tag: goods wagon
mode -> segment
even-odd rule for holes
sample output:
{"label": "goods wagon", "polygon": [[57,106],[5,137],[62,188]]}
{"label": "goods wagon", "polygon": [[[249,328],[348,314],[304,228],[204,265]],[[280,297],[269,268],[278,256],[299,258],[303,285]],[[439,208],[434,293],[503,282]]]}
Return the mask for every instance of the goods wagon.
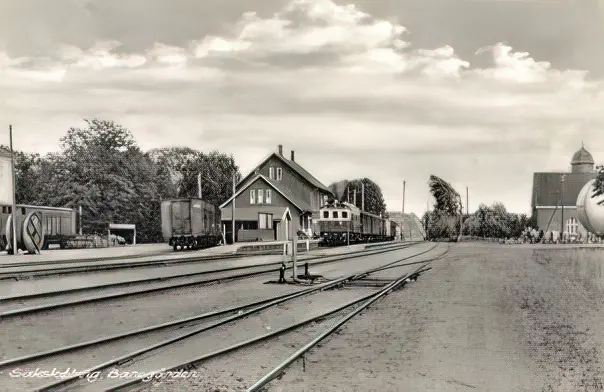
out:
{"label": "goods wagon", "polygon": [[[60,245],[61,249],[65,248],[68,240],[73,238],[77,235],[78,229],[78,214],[76,210],[67,208],[61,208],[18,204],[15,211],[17,235],[17,248],[25,251],[26,249],[23,239],[23,221],[30,212],[36,212],[41,219],[43,235],[44,239],[42,249],[48,249],[50,244],[56,244]],[[2,249],[12,248],[12,244],[9,244],[10,236],[6,233],[12,233],[12,206],[2,205],[0,212],[0,240]]]}
{"label": "goods wagon", "polygon": [[386,232],[385,236],[387,241],[394,241],[397,233],[397,224],[396,222],[386,218],[385,222],[385,226]]}
{"label": "goods wagon", "polygon": [[333,245],[343,245],[349,243],[375,242],[379,241],[394,240],[394,235],[389,234],[392,229],[391,222],[377,215],[363,211],[351,204],[334,201],[327,204],[320,209],[319,225],[322,244],[330,246]]}
{"label": "goods wagon", "polygon": [[219,244],[222,239],[222,235],[220,229],[221,216],[219,208],[198,198],[184,198],[182,199],[175,199],[165,200],[161,202],[162,233],[164,238],[175,251],[179,249],[197,249],[211,247]]}

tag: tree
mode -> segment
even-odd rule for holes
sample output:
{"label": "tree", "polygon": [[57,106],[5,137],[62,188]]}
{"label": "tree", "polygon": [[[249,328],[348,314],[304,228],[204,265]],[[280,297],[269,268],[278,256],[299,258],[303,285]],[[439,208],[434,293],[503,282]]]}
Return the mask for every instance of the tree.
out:
{"label": "tree", "polygon": [[497,202],[489,207],[484,204],[480,204],[474,214],[470,215],[464,223],[464,234],[475,236],[490,238],[516,238],[521,237],[527,228],[531,227],[531,223],[526,214],[517,214],[508,212],[502,203]]}
{"label": "tree", "polygon": [[[594,185],[594,193],[592,194],[592,198],[598,197],[599,196],[604,195],[604,165],[597,165],[596,168],[597,175],[593,187]],[[602,200],[597,203],[600,205],[604,204],[604,200]]]}
{"label": "tree", "polygon": [[88,232],[104,232],[105,223],[136,223],[139,242],[157,241],[161,238],[160,209],[161,191],[170,188],[169,179],[164,170],[156,165],[137,145],[130,131],[111,121],[94,120],[85,120],[87,128],[71,128],[61,140],[62,151],[58,154],[52,154],[44,159],[45,171],[39,181],[45,184],[46,190],[40,194],[36,201],[44,205],[77,208],[80,204],[83,209],[83,229]]}
{"label": "tree", "polygon": [[355,193],[356,195],[356,207],[361,208],[362,204],[363,184],[364,186],[364,210],[370,213],[387,217],[385,203],[381,188],[374,182],[367,178],[359,178],[361,179],[350,180],[344,180],[332,183],[329,188],[335,196],[338,201],[342,202],[346,201],[355,204]]}
{"label": "tree", "polygon": [[430,191],[436,202],[434,209],[454,216],[460,213],[462,205],[461,204],[461,199],[459,193],[447,182],[437,176],[431,175],[429,182]]}
{"label": "tree", "polygon": [[235,162],[234,157],[215,151],[205,154],[199,151],[186,147],[166,148],[154,149],[149,152],[154,162],[166,171],[173,186],[173,194],[164,197],[198,197],[198,174],[202,174],[202,199],[216,206],[220,205],[232,195],[232,179],[234,175],[237,182],[242,178],[239,169]]}
{"label": "tree", "polygon": [[448,238],[452,238],[453,234],[452,230],[457,234],[458,240],[462,232],[462,207],[460,195],[450,184],[437,176],[431,175],[429,181],[430,191],[435,200],[434,209],[427,217],[428,229],[427,234],[430,239]]}

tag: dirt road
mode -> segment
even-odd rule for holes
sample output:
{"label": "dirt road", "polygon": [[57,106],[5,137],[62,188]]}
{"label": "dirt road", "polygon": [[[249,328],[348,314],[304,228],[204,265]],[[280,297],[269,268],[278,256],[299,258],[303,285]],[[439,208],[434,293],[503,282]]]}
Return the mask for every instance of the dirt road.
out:
{"label": "dirt road", "polygon": [[561,273],[536,260],[530,247],[463,243],[455,246],[445,258],[436,262],[433,269],[403,290],[395,292],[347,324],[340,332],[306,355],[306,371],[302,371],[302,362],[294,363],[282,378],[271,383],[268,391],[502,391],[544,391],[602,391],[604,351],[604,315],[601,297]]}

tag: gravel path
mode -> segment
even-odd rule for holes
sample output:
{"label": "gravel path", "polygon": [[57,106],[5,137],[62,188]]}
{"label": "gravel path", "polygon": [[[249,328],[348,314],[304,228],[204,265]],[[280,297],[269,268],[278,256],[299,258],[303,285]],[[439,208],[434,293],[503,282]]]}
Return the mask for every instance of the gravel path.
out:
{"label": "gravel path", "polygon": [[330,337],[323,346],[307,353],[305,373],[299,363],[293,364],[282,378],[271,383],[268,391],[487,391],[574,392],[602,390],[602,365],[604,338],[602,308],[594,296],[560,274],[535,261],[531,247],[481,246],[465,243],[454,246],[449,254],[432,265],[433,269],[402,290],[393,293],[345,325],[340,334]]}

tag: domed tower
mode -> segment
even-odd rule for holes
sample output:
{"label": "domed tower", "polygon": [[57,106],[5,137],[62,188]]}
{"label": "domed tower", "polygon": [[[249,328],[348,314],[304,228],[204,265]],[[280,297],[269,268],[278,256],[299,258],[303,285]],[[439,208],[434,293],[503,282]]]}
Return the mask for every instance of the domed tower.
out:
{"label": "domed tower", "polygon": [[594,165],[595,163],[591,154],[585,149],[583,144],[581,148],[573,155],[571,163],[572,173],[590,173],[594,172]]}

